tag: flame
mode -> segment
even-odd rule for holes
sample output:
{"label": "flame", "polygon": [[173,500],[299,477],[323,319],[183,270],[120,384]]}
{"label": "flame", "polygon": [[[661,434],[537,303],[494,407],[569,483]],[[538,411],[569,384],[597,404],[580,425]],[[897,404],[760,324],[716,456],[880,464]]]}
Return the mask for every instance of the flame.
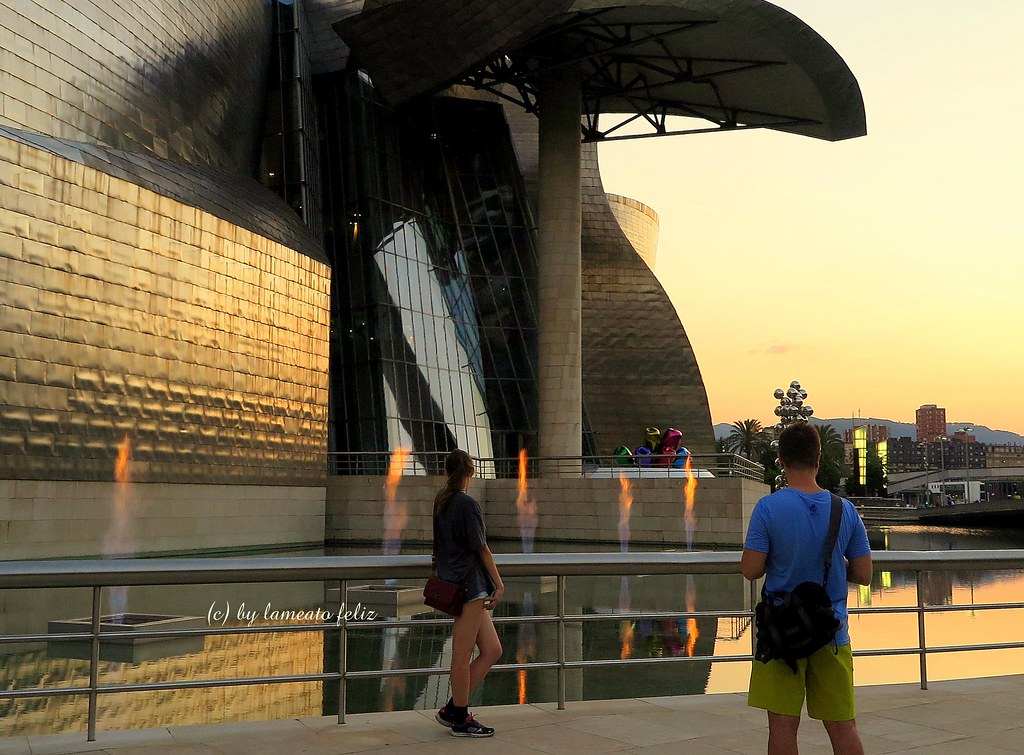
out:
{"label": "flame", "polygon": [[409,450],[402,447],[396,447],[392,454],[387,475],[387,484],[389,491],[389,497],[393,498],[398,485],[404,473],[405,464],[410,454]]}
{"label": "flame", "polygon": [[[118,446],[118,451],[114,467],[116,484],[114,496],[114,506],[112,522],[104,538],[103,551],[105,557],[130,555],[133,550],[130,515],[131,481],[130,477],[131,451],[131,437],[127,433]],[[123,615],[127,610],[127,588],[123,586],[112,586],[109,590],[110,611],[116,616]]]}
{"label": "flame", "polygon": [[523,549],[524,553],[532,552],[533,542],[538,522],[537,508],[536,501],[529,496],[528,489],[528,459],[526,449],[520,449],[518,457],[518,492],[516,501],[517,513],[517,520],[520,531]]}
{"label": "flame", "polygon": [[400,546],[401,536],[408,519],[408,513],[404,504],[396,499],[397,489],[403,475],[406,461],[410,454],[410,450],[400,447],[396,447],[392,454],[385,484],[386,500],[384,514],[384,538],[383,551],[385,555],[393,555],[397,553]]}
{"label": "flame", "polygon": [[115,478],[117,482],[122,485],[130,483],[130,470],[129,466],[131,459],[131,441],[130,436],[126,434],[118,447],[118,452],[115,464]]}
{"label": "flame", "polygon": [[620,549],[625,553],[628,549],[628,545],[631,537],[630,522],[630,513],[633,502],[633,496],[631,490],[631,483],[620,470],[619,475],[620,490],[619,497],[619,523],[618,527],[620,543]]}
{"label": "flame", "polygon": [[693,456],[687,455],[684,468],[686,476],[686,482],[684,487],[685,505],[684,520],[685,524],[688,550],[692,549],[692,542],[695,525],[694,505],[697,486],[697,479],[692,470],[691,460]]}
{"label": "flame", "polygon": [[[699,633],[696,618],[690,616],[686,623],[687,638],[685,650],[687,656],[692,658]],[[696,591],[692,575],[687,575],[687,581],[686,602],[687,612],[693,612],[695,609]]]}

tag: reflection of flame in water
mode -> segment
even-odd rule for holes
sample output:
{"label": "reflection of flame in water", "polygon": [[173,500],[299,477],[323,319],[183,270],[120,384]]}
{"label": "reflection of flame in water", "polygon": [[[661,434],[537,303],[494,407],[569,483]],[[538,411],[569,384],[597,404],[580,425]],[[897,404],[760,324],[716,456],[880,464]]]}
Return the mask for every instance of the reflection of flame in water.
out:
{"label": "reflection of flame in water", "polygon": [[[517,673],[517,701],[520,705],[528,703],[527,690],[527,673],[526,669],[520,669]],[[518,649],[515,657],[516,663],[527,663],[529,659],[524,648]]]}
{"label": "reflection of flame in water", "polygon": [[[518,628],[517,649],[515,657],[516,663],[527,663],[536,657],[536,626],[531,623],[521,623]],[[527,681],[527,669],[521,669],[516,672],[517,680],[517,704],[528,704]],[[532,592],[525,592],[524,598],[522,617],[533,616]]]}
{"label": "reflection of flame in water", "polygon": [[396,495],[398,486],[404,473],[405,464],[410,452],[402,447],[397,447],[392,454],[385,484],[386,499],[384,513],[384,538],[382,549],[383,555],[394,555],[399,552],[401,543],[401,536],[408,518],[408,514],[404,503],[396,500]]}
{"label": "reflection of flame in water", "polygon": [[[685,652],[688,657],[693,657],[695,647],[699,634],[696,618],[691,617],[687,619],[686,626],[687,638]],[[687,575],[686,609],[689,613],[695,611],[696,592],[693,575]]]}
{"label": "reflection of flame in water", "polygon": [[695,524],[694,505],[696,489],[697,489],[697,479],[692,470],[691,461],[692,457],[688,454],[685,461],[686,482],[684,487],[685,505],[684,519],[686,532],[687,549],[691,550]]}
{"label": "reflection of flame in water", "polygon": [[[632,656],[634,632],[633,620],[621,620],[619,634],[621,647],[620,652],[620,659],[626,660]],[[620,613],[624,613],[629,611],[631,602],[628,580],[627,576],[622,576],[621,580],[618,607]]]}
{"label": "reflection of flame in water", "polygon": [[[110,528],[104,538],[103,551],[104,557],[129,556],[134,550],[130,527],[130,511],[131,481],[130,477],[131,445],[130,435],[126,434],[118,447],[118,452],[115,463],[115,486],[113,519]],[[127,588],[123,586],[110,587],[110,605],[112,614],[124,614],[127,609]]]}
{"label": "reflection of flame in water", "polygon": [[[403,667],[401,645],[408,629],[390,627],[384,629],[382,647],[382,669],[388,671]],[[398,676],[389,676],[381,679],[382,703],[382,711],[389,712],[394,710],[396,696],[402,695],[406,688],[406,677]]]}
{"label": "reflection of flame in water", "polygon": [[631,483],[620,470],[619,475],[620,488],[619,499],[619,523],[618,528],[620,543],[620,550],[624,553],[628,551],[629,542],[631,537],[630,522],[630,512],[633,501],[633,497],[631,491]]}
{"label": "reflection of flame in water", "polygon": [[521,536],[523,553],[532,553],[534,537],[538,522],[537,507],[536,502],[528,496],[527,467],[527,454],[526,449],[520,449],[518,457],[518,492],[516,501],[517,513],[517,520]]}

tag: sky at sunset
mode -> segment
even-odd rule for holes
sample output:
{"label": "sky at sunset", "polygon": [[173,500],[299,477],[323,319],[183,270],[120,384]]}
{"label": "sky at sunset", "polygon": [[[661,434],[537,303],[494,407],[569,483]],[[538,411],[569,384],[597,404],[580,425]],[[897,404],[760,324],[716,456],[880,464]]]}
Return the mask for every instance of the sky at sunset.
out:
{"label": "sky at sunset", "polygon": [[818,417],[849,417],[853,413],[910,422],[921,403],[944,405],[949,422],[967,421],[1024,434],[1024,341],[1021,325],[1024,308],[1024,136],[1024,58],[1019,51],[1024,9],[1022,0],[980,0],[967,4],[943,0],[858,1],[793,0],[777,3],[807,22],[839,52],[859,81],[867,115],[868,136],[835,143],[763,130],[625,141],[601,145],[600,154],[605,190],[639,199],[660,214],[657,274],[673,301],[692,342],[702,373],[715,423],[751,417],[774,422],[774,389],[801,380]]}

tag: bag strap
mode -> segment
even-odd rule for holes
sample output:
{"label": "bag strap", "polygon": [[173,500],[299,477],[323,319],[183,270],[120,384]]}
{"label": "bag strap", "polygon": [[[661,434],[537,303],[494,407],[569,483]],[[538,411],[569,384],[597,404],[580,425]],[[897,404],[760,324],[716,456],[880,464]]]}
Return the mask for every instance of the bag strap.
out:
{"label": "bag strap", "polygon": [[431,576],[437,576],[436,563],[436,553],[437,531],[437,526],[436,517],[432,517],[432,552],[431,557]]}
{"label": "bag strap", "polygon": [[831,567],[833,554],[841,523],[843,511],[842,500],[833,493],[830,493],[831,503],[829,526],[824,545],[824,573],[822,585],[827,591],[827,585]]}

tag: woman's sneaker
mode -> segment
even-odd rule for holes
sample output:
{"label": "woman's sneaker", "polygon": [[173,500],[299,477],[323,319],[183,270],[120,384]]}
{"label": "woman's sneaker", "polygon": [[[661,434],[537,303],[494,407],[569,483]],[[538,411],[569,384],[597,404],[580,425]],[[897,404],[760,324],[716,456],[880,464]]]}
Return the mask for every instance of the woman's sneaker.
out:
{"label": "woman's sneaker", "polygon": [[470,714],[462,724],[456,723],[452,725],[451,735],[458,737],[490,737],[494,735],[495,731],[493,728],[485,726],[480,723]]}
{"label": "woman's sneaker", "polygon": [[435,715],[435,720],[439,723],[448,728],[451,728],[455,725],[456,721],[455,717],[450,713],[446,705],[437,711]]}

